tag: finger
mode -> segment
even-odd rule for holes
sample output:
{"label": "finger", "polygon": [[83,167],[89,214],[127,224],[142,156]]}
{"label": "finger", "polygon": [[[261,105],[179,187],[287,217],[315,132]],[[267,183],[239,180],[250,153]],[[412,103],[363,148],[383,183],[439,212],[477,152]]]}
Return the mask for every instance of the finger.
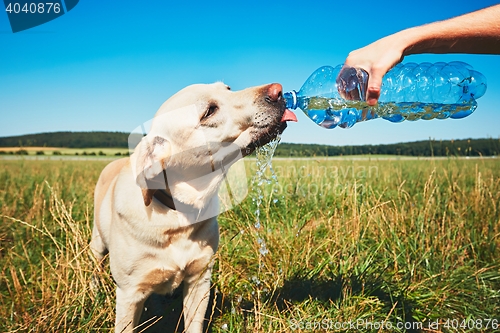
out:
{"label": "finger", "polygon": [[373,106],[376,105],[380,96],[380,88],[376,87],[369,87],[367,91],[367,94],[366,101],[369,106]]}
{"label": "finger", "polygon": [[381,74],[377,71],[372,71],[370,74],[368,81],[368,85],[366,95],[366,101],[368,105],[372,106],[376,105],[380,96],[381,90],[382,78],[384,73]]}

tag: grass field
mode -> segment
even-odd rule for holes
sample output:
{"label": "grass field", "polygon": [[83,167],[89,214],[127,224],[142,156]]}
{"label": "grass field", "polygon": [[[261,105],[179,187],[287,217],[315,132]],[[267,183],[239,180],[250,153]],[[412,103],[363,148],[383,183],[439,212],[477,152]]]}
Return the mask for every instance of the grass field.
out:
{"label": "grass field", "polygon": [[[367,160],[279,159],[273,163],[280,185],[266,189],[260,215],[261,229],[254,228],[256,206],[250,195],[242,204],[219,217],[221,239],[213,276],[213,301],[206,316],[212,320],[208,331],[217,332],[356,332],[474,332],[493,331],[500,326],[500,166],[498,159],[452,159],[433,160]],[[106,161],[64,161],[0,160],[0,332],[112,332],[114,320],[114,283],[108,274],[100,274],[101,291],[94,294],[88,286],[95,265],[88,247],[93,216],[93,187]],[[173,295],[163,315],[176,326],[180,297]],[[255,170],[254,161],[250,158],[246,161],[250,176]],[[268,253],[261,251],[264,243]]]}

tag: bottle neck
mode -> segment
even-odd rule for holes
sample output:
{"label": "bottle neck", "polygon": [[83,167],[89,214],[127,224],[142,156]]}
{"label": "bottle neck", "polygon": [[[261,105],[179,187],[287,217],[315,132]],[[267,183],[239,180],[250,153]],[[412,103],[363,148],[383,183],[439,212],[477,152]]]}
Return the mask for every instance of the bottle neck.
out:
{"label": "bottle neck", "polygon": [[294,90],[290,91],[292,92],[287,92],[283,94],[283,98],[285,99],[286,103],[286,108],[291,109],[293,110],[297,108],[298,104],[297,97],[297,92]]}

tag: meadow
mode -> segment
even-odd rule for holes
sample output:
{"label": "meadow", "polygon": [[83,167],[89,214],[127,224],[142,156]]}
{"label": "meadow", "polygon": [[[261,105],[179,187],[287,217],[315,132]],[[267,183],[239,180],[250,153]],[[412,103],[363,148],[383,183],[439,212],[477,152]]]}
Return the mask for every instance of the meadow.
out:
{"label": "meadow", "polygon": [[[498,158],[470,159],[338,159],[308,158],[304,159],[275,159],[273,165],[279,184],[265,186],[259,215],[261,227],[255,228],[256,215],[255,190],[239,205],[219,216],[221,239],[212,279],[212,298],[207,315],[207,332],[488,332],[498,330],[500,323],[500,163]],[[112,332],[114,321],[114,282],[108,272],[98,274],[101,289],[95,293],[90,287],[90,278],[97,270],[88,246],[93,218],[93,187],[106,161],[22,160],[0,160],[0,319],[0,332]],[[180,295],[161,299],[162,313],[145,313],[140,331],[152,326],[150,331],[166,322],[182,331]],[[255,159],[247,158],[245,162],[249,178],[255,173]]]}

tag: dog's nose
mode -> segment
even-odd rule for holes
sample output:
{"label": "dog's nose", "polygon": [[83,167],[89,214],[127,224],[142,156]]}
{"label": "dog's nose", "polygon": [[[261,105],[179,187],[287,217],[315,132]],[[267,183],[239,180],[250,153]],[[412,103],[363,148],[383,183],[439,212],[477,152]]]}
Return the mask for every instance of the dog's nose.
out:
{"label": "dog's nose", "polygon": [[282,85],[278,83],[274,83],[270,85],[269,85],[267,93],[268,97],[270,102],[275,102],[279,101],[282,97]]}

